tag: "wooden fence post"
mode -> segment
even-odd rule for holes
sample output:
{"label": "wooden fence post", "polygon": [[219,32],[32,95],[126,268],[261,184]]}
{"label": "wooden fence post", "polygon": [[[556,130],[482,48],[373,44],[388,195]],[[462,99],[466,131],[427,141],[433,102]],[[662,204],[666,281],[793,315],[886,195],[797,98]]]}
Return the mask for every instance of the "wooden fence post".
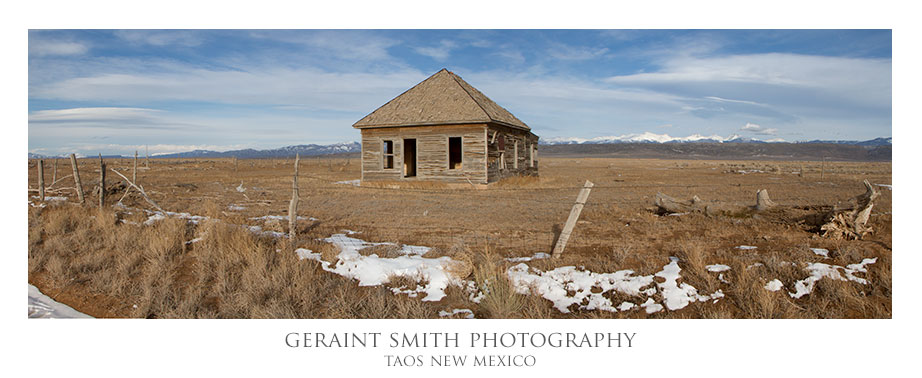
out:
{"label": "wooden fence post", "polygon": [[145,146],[146,162],[146,167],[149,171],[150,168],[149,161],[149,150],[147,145]]}
{"label": "wooden fence post", "polygon": [[137,176],[138,156],[138,152],[136,149],[134,157],[133,170],[132,181],[137,182]]}
{"label": "wooden fence post", "polygon": [[52,158],[53,164],[53,174],[52,183],[53,183],[57,180],[56,177],[56,170],[57,160],[55,157],[53,160]]}
{"label": "wooden fence post", "polygon": [[38,167],[38,177],[39,195],[40,201],[45,201],[45,192],[44,173],[43,160],[39,159],[37,167]]}
{"label": "wooden fence post", "polygon": [[299,198],[298,178],[299,162],[299,154],[296,154],[292,187],[292,198],[290,202],[288,216],[289,214],[289,224],[290,242],[293,249],[297,244],[297,213]]}
{"label": "wooden fence post", "polygon": [[100,182],[99,186],[100,190],[99,197],[99,207],[101,210],[104,206],[106,192],[105,179],[105,174],[106,164],[104,163],[100,152],[99,156],[100,178]]}
{"label": "wooden fence post", "polygon": [[81,181],[79,175],[77,159],[73,153],[70,156],[72,165],[73,173],[75,184],[75,188],[77,192],[79,202],[82,204],[86,202],[85,201],[84,194]]}
{"label": "wooden fence post", "polygon": [[556,258],[560,258],[564,250],[581,212],[588,197],[591,189],[595,185],[588,180],[587,180],[578,195],[576,202],[572,208],[567,221],[560,235],[552,253],[552,256]]}
{"label": "wooden fence post", "polygon": [[824,180],[825,178],[825,170],[826,162],[826,158],[824,155],[823,159],[821,171],[821,180]]}

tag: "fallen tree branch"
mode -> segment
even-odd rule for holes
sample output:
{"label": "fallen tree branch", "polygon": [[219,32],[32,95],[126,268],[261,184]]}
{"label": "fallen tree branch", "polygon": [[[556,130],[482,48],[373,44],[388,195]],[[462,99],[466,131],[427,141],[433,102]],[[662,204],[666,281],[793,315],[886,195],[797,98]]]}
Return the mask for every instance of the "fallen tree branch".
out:
{"label": "fallen tree branch", "polygon": [[159,211],[165,214],[167,212],[164,210],[146,194],[144,190],[126,177],[114,169],[109,169],[114,172],[124,179],[128,184],[138,190],[144,199],[152,205]]}

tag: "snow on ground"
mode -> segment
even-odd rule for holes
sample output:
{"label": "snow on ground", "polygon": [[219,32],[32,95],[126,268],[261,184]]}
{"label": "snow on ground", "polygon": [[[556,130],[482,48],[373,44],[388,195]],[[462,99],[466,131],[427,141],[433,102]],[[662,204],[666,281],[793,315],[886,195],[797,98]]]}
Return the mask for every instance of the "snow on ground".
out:
{"label": "snow on ground", "polygon": [[539,252],[529,257],[513,257],[505,258],[506,261],[513,262],[524,262],[531,261],[535,259],[545,259],[551,257],[551,255],[543,252]]}
{"label": "snow on ground", "polygon": [[678,265],[678,258],[670,257],[671,263],[664,266],[663,270],[654,275],[665,279],[665,281],[657,284],[664,298],[664,304],[670,310],[677,310],[685,307],[690,303],[697,301],[706,301],[712,299],[718,299],[725,296],[720,289],[710,295],[701,295],[697,293],[697,289],[687,283],[677,284],[677,280],[681,269]]}
{"label": "snow on ground", "polygon": [[706,268],[709,272],[722,272],[727,271],[731,269],[729,266],[722,264],[714,264],[712,265],[707,265]]}
{"label": "snow on ground", "polygon": [[782,288],[783,288],[783,283],[779,280],[778,279],[774,279],[766,284],[764,288],[768,290],[773,292],[778,291]]}
{"label": "snow on ground", "polygon": [[[266,216],[254,217],[248,218],[251,220],[261,220],[266,221],[275,220],[282,221],[282,220],[286,221],[290,220],[288,215],[264,215]],[[319,219],[311,217],[297,216],[296,219],[299,220],[308,220],[315,221]]]}
{"label": "snow on ground", "polygon": [[246,210],[246,207],[245,207],[241,205],[234,204],[230,204],[229,206],[228,204],[228,210],[235,211],[241,211]]}
{"label": "snow on ground", "polygon": [[828,258],[829,257],[828,255],[829,251],[827,249],[819,248],[809,248],[814,254]]}
{"label": "snow on ground", "polygon": [[[637,297],[646,296],[648,300],[639,306],[649,313],[661,311],[664,304],[670,311],[683,308],[692,302],[699,301],[715,300],[725,296],[720,290],[710,295],[700,295],[694,287],[686,283],[678,284],[679,272],[678,259],[673,257],[663,270],[653,275],[635,276],[633,270],[622,270],[612,273],[597,273],[585,270],[580,270],[573,266],[561,267],[545,272],[532,268],[523,263],[510,267],[507,271],[507,275],[518,293],[523,294],[537,294],[553,302],[555,308],[564,313],[570,313],[569,307],[576,304],[583,310],[602,310],[614,312],[630,310],[638,306],[631,302],[623,302],[616,307],[604,293],[615,292]],[[658,292],[662,293],[665,300],[663,304],[656,303],[651,297]],[[664,282],[654,284],[654,276],[663,278]]]}
{"label": "snow on ground", "polygon": [[750,250],[757,249],[757,247],[755,246],[743,245],[741,245],[734,248],[744,250]]}
{"label": "snow on ground", "polygon": [[425,293],[424,301],[440,301],[445,295],[444,291],[449,285],[464,286],[464,281],[452,277],[448,272],[449,268],[457,262],[448,257],[430,258],[421,257],[430,250],[430,247],[403,245],[399,252],[401,256],[390,258],[382,258],[375,254],[364,256],[358,250],[377,245],[394,245],[390,243],[370,243],[363,240],[349,237],[344,234],[335,234],[323,240],[333,244],[339,248],[338,260],[334,263],[320,260],[319,254],[308,253],[305,257],[320,261],[324,270],[359,281],[359,286],[374,286],[388,283],[392,277],[406,277],[416,281],[416,289],[395,288],[398,293]]}
{"label": "snow on ground", "polygon": [[[809,263],[805,269],[811,274],[807,278],[797,281],[794,286],[796,292],[788,292],[792,298],[799,298],[812,292],[816,282],[823,278],[827,278],[844,281],[851,281],[863,284],[867,284],[867,280],[853,275],[856,273],[867,273],[866,265],[876,263],[877,258],[865,258],[861,263],[851,264],[845,267],[820,263]],[[840,275],[840,270],[845,276]]]}
{"label": "snow on ground", "polygon": [[[46,196],[45,199],[46,202],[57,201],[67,201],[69,197],[63,196]],[[38,196],[33,196],[30,198],[36,199],[40,199],[40,197]]]}
{"label": "snow on ground", "polygon": [[241,182],[241,183],[237,188],[236,186],[236,191],[242,193],[246,191],[246,189],[243,185],[243,182]]}
{"label": "snow on ground", "polygon": [[[556,308],[563,313],[570,313],[568,307],[574,304],[578,304],[580,309],[592,310],[596,309],[617,312],[612,302],[602,294],[610,291],[614,291],[633,296],[645,295],[650,296],[657,292],[654,287],[643,289],[653,283],[653,276],[635,276],[633,270],[623,270],[612,273],[596,273],[584,270],[578,270],[573,266],[560,267],[546,272],[542,272],[533,268],[529,271],[528,265],[521,263],[511,267],[507,271],[507,275],[518,293],[523,294],[537,294],[553,302]],[[593,292],[593,288],[601,289],[598,293]]]}
{"label": "snow on ground", "polygon": [[892,190],[892,185],[886,184],[875,184],[878,186],[886,188],[890,190]]}
{"label": "snow on ground", "polygon": [[454,309],[450,312],[446,311],[440,311],[439,314],[440,317],[446,317],[451,316],[457,314],[466,314],[465,317],[467,319],[471,319],[475,318],[473,312],[469,309]]}
{"label": "snow on ground", "polygon": [[34,285],[28,284],[28,318],[92,318],[91,316],[81,313],[66,305],[55,301],[42,293]]}
{"label": "snow on ground", "polygon": [[335,182],[335,184],[350,185],[356,186],[360,186],[360,180],[358,179],[354,180],[351,180]]}

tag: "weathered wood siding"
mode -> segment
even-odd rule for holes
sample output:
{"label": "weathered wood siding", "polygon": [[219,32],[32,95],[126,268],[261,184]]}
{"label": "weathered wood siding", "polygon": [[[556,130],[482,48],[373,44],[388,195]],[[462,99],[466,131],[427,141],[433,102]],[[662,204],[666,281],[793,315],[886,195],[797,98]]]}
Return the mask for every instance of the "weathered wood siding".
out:
{"label": "weathered wood siding", "polygon": [[[465,183],[469,180],[474,183],[487,183],[486,157],[485,124],[467,124],[463,125],[450,125],[374,128],[362,129],[362,179],[368,181],[393,180],[433,180]],[[417,176],[404,178],[404,139],[416,139],[417,155]],[[449,169],[449,137],[462,137],[462,165],[460,169]],[[383,145],[386,140],[393,141],[394,164],[392,169],[383,169]]]}
{"label": "weathered wood siding", "polygon": [[538,137],[529,132],[500,125],[490,124],[487,129],[488,156],[487,163],[488,182],[495,182],[507,177],[517,175],[538,175],[538,161],[537,157]]}

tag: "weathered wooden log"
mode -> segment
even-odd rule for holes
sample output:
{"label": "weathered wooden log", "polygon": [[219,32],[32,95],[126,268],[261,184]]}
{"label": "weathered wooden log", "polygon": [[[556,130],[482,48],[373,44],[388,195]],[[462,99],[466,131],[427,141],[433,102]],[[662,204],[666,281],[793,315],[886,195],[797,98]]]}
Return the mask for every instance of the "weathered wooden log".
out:
{"label": "weathered wooden log", "polygon": [[696,195],[689,201],[679,201],[671,197],[660,192],[657,192],[654,203],[659,209],[661,213],[682,213],[704,211],[705,207],[704,203]]}
{"label": "weathered wooden log", "polygon": [[756,207],[755,207],[757,211],[761,211],[769,209],[776,206],[776,204],[769,197],[768,193],[766,189],[762,189],[757,191]]}
{"label": "weathered wooden log", "polygon": [[866,191],[843,204],[837,204],[832,211],[826,214],[824,223],[820,228],[824,237],[839,239],[841,238],[850,239],[860,239],[873,232],[873,229],[867,225],[871,211],[874,205],[874,201],[878,198],[880,194],[867,179],[863,181]]}

